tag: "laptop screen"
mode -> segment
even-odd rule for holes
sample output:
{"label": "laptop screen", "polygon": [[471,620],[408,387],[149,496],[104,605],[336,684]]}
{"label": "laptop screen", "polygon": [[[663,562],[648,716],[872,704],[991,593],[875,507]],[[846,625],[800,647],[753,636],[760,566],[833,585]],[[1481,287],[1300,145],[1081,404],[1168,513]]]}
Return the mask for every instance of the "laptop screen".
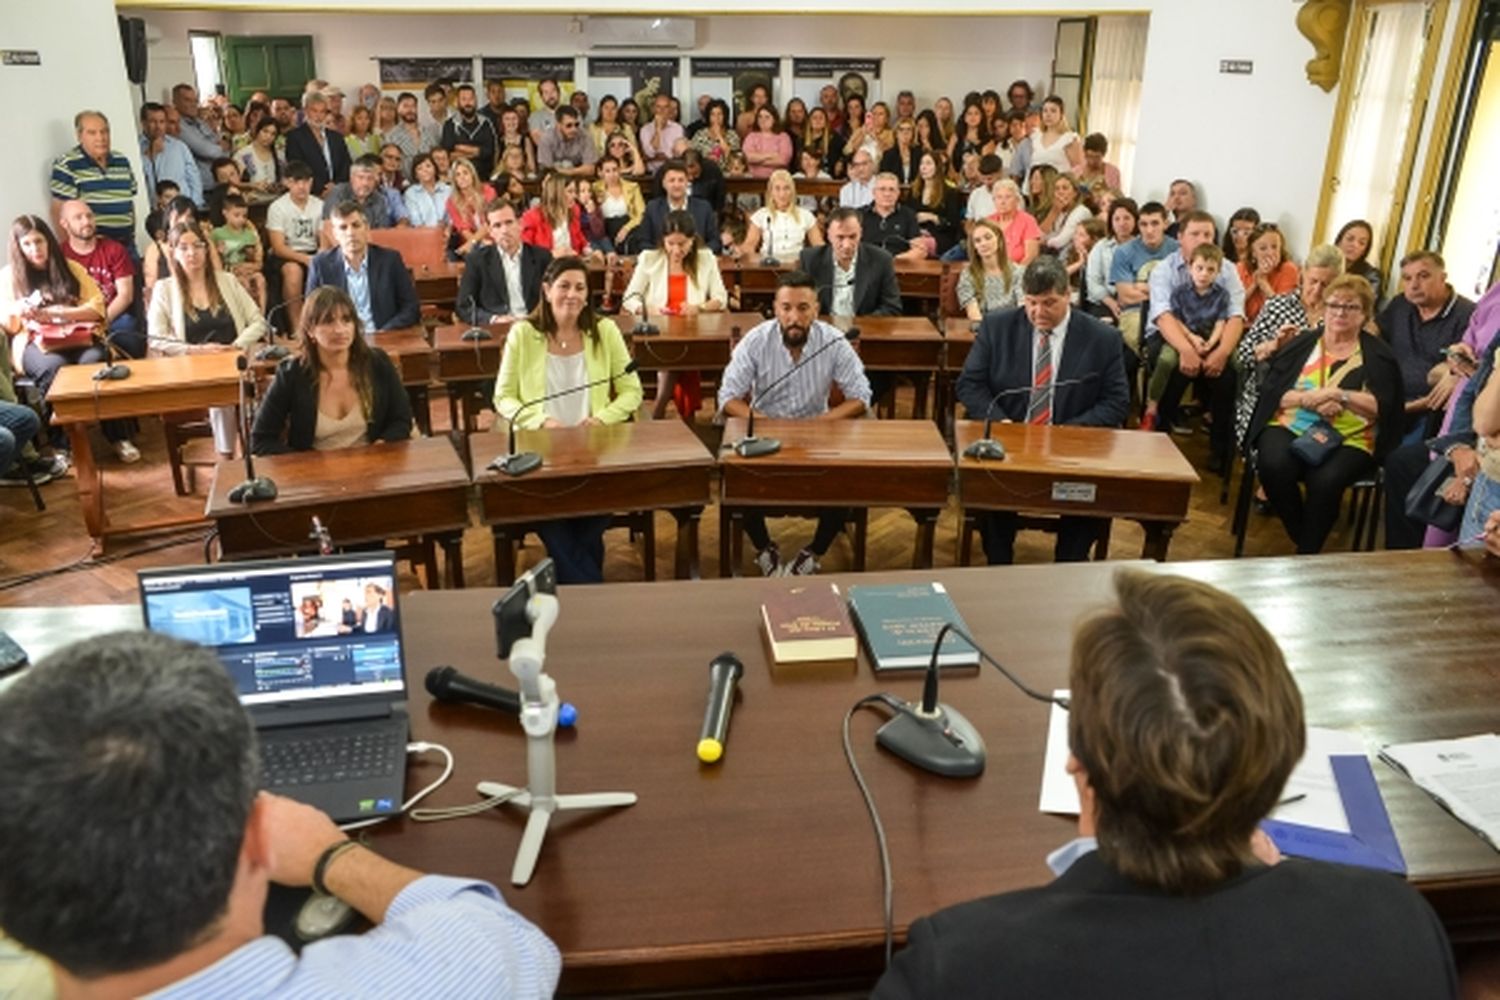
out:
{"label": "laptop screen", "polygon": [[252,563],[229,563],[183,569],[142,571],[139,576],[146,627],[213,648],[232,675],[244,705],[287,704],[352,696],[385,695],[401,698],[405,692],[394,562],[389,552]]}

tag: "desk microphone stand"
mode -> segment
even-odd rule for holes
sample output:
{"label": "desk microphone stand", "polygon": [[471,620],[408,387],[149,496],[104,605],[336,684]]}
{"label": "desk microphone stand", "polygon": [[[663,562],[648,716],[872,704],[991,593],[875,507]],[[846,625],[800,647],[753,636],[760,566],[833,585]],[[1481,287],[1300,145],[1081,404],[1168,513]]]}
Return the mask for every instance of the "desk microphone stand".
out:
{"label": "desk microphone stand", "polygon": [[522,788],[488,780],[477,784],[480,795],[505,801],[530,812],[510,877],[514,885],[523,886],[532,878],[554,812],[630,806],[638,800],[633,792],[612,792],[581,794],[557,794],[556,785],[555,735],[560,701],[554,681],[543,672],[547,634],[558,617],[559,602],[553,594],[536,594],[529,599],[526,613],[533,623],[532,637],[517,639],[511,651],[510,668],[520,685],[520,722],[527,736],[528,786]]}

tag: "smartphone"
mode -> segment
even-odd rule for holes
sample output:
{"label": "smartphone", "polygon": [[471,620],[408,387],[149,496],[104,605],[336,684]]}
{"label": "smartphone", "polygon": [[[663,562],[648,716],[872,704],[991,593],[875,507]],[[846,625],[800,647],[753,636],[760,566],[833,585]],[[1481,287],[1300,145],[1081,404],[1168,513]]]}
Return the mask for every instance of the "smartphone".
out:
{"label": "smartphone", "polygon": [[1450,489],[1457,481],[1457,477],[1450,476],[1445,479],[1435,491],[1435,495],[1440,498],[1445,497]]}

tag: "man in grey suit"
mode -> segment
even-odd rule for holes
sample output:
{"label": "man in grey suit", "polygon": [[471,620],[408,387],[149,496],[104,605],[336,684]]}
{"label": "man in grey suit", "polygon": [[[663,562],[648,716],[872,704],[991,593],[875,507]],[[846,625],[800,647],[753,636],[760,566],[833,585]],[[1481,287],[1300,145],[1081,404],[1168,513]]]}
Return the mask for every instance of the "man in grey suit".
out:
{"label": "man in grey suit", "polygon": [[[1082,426],[1122,427],[1127,413],[1129,397],[1118,331],[1081,311],[1070,310],[1068,275],[1055,256],[1040,256],[1027,267],[1022,278],[1023,307],[991,312],[982,322],[954,391],[971,419]],[[1083,561],[1105,523],[1098,518],[1064,517],[1060,519],[1055,555],[1058,561]],[[1009,511],[985,513],[980,522],[987,560],[991,565],[1012,563],[1017,516]]]}
{"label": "man in grey suit", "polygon": [[827,229],[827,243],[821,247],[810,247],[803,250],[800,257],[801,269],[812,276],[817,286],[821,314],[835,316],[900,315],[903,309],[891,254],[877,247],[862,242],[862,226],[859,211],[841,207],[830,213]]}

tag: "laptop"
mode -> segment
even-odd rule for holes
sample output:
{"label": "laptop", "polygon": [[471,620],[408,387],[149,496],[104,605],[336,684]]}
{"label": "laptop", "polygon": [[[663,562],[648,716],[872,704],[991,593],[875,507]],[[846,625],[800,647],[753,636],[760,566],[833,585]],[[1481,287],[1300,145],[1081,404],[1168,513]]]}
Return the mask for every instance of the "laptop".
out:
{"label": "laptop", "polygon": [[383,552],[141,571],[139,577],[145,627],[213,648],[231,677],[259,735],[263,788],[315,806],[342,822],[398,813],[403,802],[408,734],[407,694],[393,554]]}

